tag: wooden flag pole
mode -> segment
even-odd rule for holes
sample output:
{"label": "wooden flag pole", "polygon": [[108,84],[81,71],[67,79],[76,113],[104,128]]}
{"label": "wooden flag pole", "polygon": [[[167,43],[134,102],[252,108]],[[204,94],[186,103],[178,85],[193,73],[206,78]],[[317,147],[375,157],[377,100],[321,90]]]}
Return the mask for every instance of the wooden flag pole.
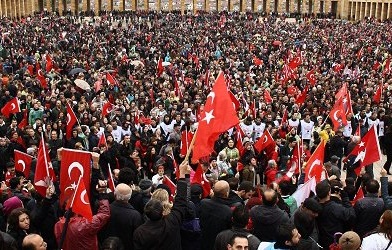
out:
{"label": "wooden flag pole", "polygon": [[182,163],[183,165],[183,163],[188,161],[189,163],[189,158],[191,151],[193,148],[195,141],[195,139],[197,135],[198,128],[197,128],[194,134],[190,144],[187,150],[187,153]]}

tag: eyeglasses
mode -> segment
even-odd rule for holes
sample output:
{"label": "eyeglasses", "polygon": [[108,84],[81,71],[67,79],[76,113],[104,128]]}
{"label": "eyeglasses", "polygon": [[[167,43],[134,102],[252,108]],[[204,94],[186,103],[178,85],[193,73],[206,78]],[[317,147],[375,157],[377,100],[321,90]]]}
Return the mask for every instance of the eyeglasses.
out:
{"label": "eyeglasses", "polygon": [[47,248],[47,243],[44,241],[43,241],[40,247]]}

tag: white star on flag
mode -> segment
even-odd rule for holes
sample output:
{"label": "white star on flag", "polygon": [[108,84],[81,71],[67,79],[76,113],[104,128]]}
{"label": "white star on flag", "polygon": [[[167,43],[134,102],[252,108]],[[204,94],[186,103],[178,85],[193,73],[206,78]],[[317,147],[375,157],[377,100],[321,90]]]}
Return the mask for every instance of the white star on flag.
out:
{"label": "white star on flag", "polygon": [[213,115],[213,110],[212,110],[208,112],[205,112],[205,118],[204,116],[203,121],[204,121],[208,122],[206,123],[209,124],[211,119],[216,117]]}
{"label": "white star on flag", "polygon": [[365,146],[365,144],[362,140],[359,145],[359,149],[360,148]]}

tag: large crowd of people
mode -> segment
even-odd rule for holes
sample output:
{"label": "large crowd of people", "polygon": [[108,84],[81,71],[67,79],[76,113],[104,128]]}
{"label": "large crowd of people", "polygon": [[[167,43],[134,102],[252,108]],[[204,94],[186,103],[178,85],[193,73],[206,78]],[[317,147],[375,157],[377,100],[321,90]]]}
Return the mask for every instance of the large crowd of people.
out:
{"label": "large crowd of people", "polygon": [[[199,13],[193,14],[142,12],[104,13],[100,16],[58,16],[45,13],[14,20],[4,18],[0,20],[1,43],[0,52],[1,87],[0,92],[0,175],[1,181],[0,249],[237,249],[333,249],[392,249],[392,183],[388,182],[392,160],[392,93],[390,61],[392,50],[391,22],[366,19],[355,23],[342,20],[306,18],[292,22],[281,16],[256,13]],[[227,86],[238,103],[237,110],[240,124],[219,136],[210,155],[194,161],[186,156],[189,144],[183,138],[195,132],[202,116],[205,102],[219,72],[223,72]],[[91,185],[87,188],[93,213],[92,221],[72,212],[59,202],[60,189],[61,153],[65,148],[94,153],[91,168]],[[358,173],[354,170],[359,163],[349,153],[373,125],[376,129],[384,159],[380,180],[376,180],[372,163]],[[306,163],[321,141],[326,142],[324,158],[325,173],[309,197],[299,202],[291,195],[304,184]],[[50,161],[58,180],[47,187],[45,197],[36,191],[35,174],[42,164],[37,159],[43,138],[46,144]],[[352,108],[347,111],[347,123],[337,127],[328,115],[335,104],[335,95],[346,85]],[[33,156],[30,174],[21,173],[14,155],[15,150]],[[258,151],[255,144],[267,129],[274,141],[274,147]],[[292,166],[296,144],[301,144],[300,164],[292,176],[286,174]],[[18,112],[3,112],[12,100],[17,100]],[[71,117],[69,107],[78,120],[70,130],[66,129]],[[194,181],[198,169],[202,169],[202,180]],[[176,185],[176,191],[167,183],[166,178]],[[115,185],[112,190],[107,189],[112,179]],[[360,192],[365,197],[357,199]]]}

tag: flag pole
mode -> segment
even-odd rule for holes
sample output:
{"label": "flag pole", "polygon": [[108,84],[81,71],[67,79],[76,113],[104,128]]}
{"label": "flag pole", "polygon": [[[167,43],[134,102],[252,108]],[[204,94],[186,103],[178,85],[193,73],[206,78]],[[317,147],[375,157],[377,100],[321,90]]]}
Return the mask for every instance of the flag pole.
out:
{"label": "flag pole", "polygon": [[62,233],[61,232],[61,237],[59,241],[59,243],[58,250],[62,250],[63,243],[64,243],[67,231],[67,230],[70,220],[72,212],[72,208],[74,201],[77,189],[79,188],[79,185],[82,178],[82,176],[80,176],[76,187],[74,191],[74,195],[73,195],[69,209],[66,212],[65,220]]}
{"label": "flag pole", "polygon": [[194,134],[189,146],[187,150],[187,153],[182,163],[187,162],[185,161],[189,161],[189,158],[191,151],[193,148],[195,141],[195,139],[197,135],[198,128],[197,128]]}

